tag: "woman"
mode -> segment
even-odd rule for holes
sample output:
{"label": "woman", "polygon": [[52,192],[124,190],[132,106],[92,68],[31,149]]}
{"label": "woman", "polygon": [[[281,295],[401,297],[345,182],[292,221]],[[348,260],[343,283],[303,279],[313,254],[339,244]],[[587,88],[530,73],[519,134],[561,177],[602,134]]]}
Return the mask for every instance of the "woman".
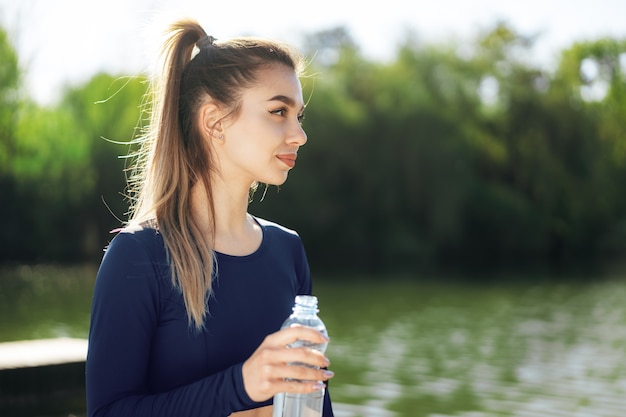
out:
{"label": "woman", "polygon": [[[163,48],[163,78],[153,87],[152,117],[129,185],[133,202],[129,224],[113,238],[102,260],[95,285],[87,362],[87,404],[89,416],[271,416],[272,397],[279,392],[309,393],[325,388],[324,382],[332,376],[326,356],[310,349],[285,347],[301,338],[318,344],[328,340],[311,328],[297,327],[278,331],[290,312],[296,295],[311,293],[310,272],[300,238],[295,232],[247,213],[250,194],[258,183],[281,185],[296,162],[297,150],[308,140],[301,126],[304,104],[298,76],[303,66],[298,55],[283,44],[256,39],[242,39],[215,43],[195,21],[185,20],[173,24]],[[329,395],[325,392],[324,417],[333,416]],[[288,366],[295,361],[309,366]]]}

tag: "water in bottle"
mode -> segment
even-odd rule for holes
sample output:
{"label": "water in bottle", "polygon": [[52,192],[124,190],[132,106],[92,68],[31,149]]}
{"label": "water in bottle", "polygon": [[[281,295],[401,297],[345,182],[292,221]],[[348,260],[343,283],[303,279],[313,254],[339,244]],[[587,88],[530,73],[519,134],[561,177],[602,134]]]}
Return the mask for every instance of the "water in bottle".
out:
{"label": "water in bottle", "polygon": [[[308,394],[280,393],[274,396],[273,417],[322,417],[323,404],[325,389]],[[311,327],[317,330],[327,336],[327,331],[324,324],[317,314],[319,312],[317,304],[317,298],[314,296],[296,296],[295,303],[292,313],[283,324],[281,328],[285,328],[290,327],[295,324]],[[327,343],[317,344],[302,340],[298,340],[288,347],[298,347],[305,346],[319,351],[324,353],[327,347]],[[297,362],[290,365],[300,365]]]}

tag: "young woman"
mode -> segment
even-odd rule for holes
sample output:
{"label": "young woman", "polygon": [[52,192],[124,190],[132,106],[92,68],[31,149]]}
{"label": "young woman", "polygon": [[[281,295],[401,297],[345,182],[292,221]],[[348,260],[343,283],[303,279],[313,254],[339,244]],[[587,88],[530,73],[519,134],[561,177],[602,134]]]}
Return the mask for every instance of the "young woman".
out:
{"label": "young woman", "polygon": [[[133,202],[129,224],[111,240],[102,261],[94,290],[86,376],[88,416],[143,417],[173,416],[271,416],[273,395],[280,392],[310,393],[325,388],[325,383],[296,381],[327,381],[332,375],[325,355],[309,349],[285,347],[299,338],[322,344],[327,338],[313,329],[301,327],[279,330],[282,323],[290,313],[296,295],[311,293],[310,272],[301,240],[295,232],[247,213],[250,192],[260,183],[281,185],[296,162],[298,150],[308,140],[301,126],[304,105],[299,78],[303,63],[292,49],[280,43],[246,38],[217,43],[195,21],[185,20],[173,24],[163,48],[163,77],[155,83],[151,122],[137,159],[136,171],[129,181]],[[334,416],[327,389],[324,402],[324,417]],[[288,366],[295,361],[309,366]]]}

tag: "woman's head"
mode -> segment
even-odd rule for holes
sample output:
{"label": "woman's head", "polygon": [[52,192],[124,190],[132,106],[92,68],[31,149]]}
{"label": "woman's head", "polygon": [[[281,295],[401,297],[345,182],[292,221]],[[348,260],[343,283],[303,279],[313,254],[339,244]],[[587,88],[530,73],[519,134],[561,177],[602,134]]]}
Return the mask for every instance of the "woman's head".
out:
{"label": "woman's head", "polygon": [[303,60],[295,50],[285,44],[261,39],[241,38],[221,42],[209,37],[201,26],[193,20],[181,20],[171,26],[162,50],[162,74],[153,81],[150,126],[141,141],[141,149],[137,154],[135,170],[129,180],[129,188],[131,199],[131,222],[136,223],[154,219],[163,236],[171,261],[174,281],[182,289],[190,318],[198,327],[203,323],[205,300],[210,292],[213,261],[212,245],[192,214],[192,188],[200,184],[207,198],[207,210],[210,221],[214,221],[212,179],[216,171],[215,149],[209,137],[212,133],[203,122],[202,112],[208,104],[219,109],[221,123],[233,123],[240,116],[244,94],[262,82],[268,70],[274,68],[288,69],[289,74],[298,76],[303,69]]}
{"label": "woman's head", "polygon": [[243,92],[258,83],[264,70],[276,65],[284,66],[291,69],[298,77],[304,68],[304,61],[295,49],[283,43],[255,38],[240,38],[220,42],[209,36],[197,22],[192,20],[180,20],[171,25],[162,48],[162,72],[153,80],[152,89],[150,125],[142,142],[142,149],[138,156],[135,174],[130,181],[131,194],[136,199],[132,212],[143,217],[158,206],[163,195],[175,195],[177,199],[186,195],[187,187],[201,180],[209,188],[208,180],[215,168],[211,147],[203,137],[199,113],[205,103],[212,102],[221,109],[225,121],[236,119],[241,108]]}
{"label": "woman's head", "polygon": [[186,48],[193,49],[194,45],[198,51],[182,71],[179,92],[178,114],[183,140],[191,142],[198,141],[202,138],[198,124],[199,119],[198,112],[204,103],[208,100],[219,106],[228,119],[236,119],[240,110],[243,91],[254,86],[261,81],[260,76],[266,68],[277,65],[286,66],[299,75],[303,67],[301,58],[293,48],[281,43],[260,39],[242,38],[219,42],[212,37],[206,35],[198,24],[190,21],[183,21],[174,26],[183,32],[186,26],[193,35],[198,39]]}

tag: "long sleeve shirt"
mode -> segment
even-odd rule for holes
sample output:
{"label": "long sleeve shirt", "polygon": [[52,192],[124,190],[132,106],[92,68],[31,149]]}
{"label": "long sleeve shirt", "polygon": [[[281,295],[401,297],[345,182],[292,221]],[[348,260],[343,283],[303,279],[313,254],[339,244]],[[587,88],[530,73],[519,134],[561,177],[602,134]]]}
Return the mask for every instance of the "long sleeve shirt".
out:
{"label": "long sleeve shirt", "polygon": [[[232,256],[216,252],[216,268],[204,328],[198,331],[189,321],[181,291],[172,284],[170,266],[161,234],[152,228],[122,231],[113,238],[105,253],[99,269],[94,290],[86,370],[87,405],[89,417],[113,416],[118,417],[225,417],[234,412],[272,404],[272,399],[261,403],[253,402],[245,391],[242,375],[242,364],[256,349],[267,335],[278,330],[289,315],[296,295],[312,293],[310,271],[301,240],[295,232],[268,221],[256,219],[263,231],[262,243],[254,253],[246,256]],[[324,403],[324,417],[334,417],[329,395],[326,389]]]}

